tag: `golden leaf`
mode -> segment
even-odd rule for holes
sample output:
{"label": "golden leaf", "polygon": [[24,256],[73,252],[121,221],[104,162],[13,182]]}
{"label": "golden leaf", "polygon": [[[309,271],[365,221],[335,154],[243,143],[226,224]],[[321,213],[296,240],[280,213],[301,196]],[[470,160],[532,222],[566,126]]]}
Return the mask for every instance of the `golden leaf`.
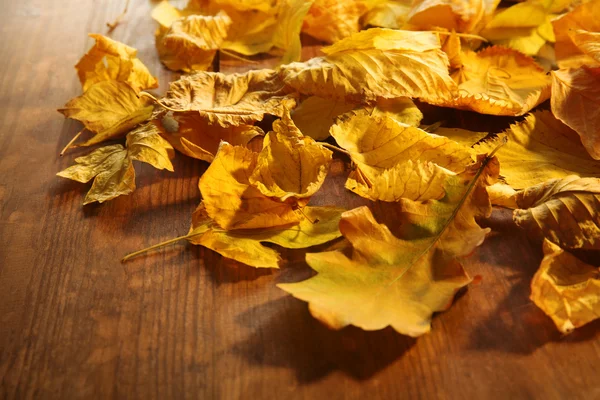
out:
{"label": "golden leaf", "polygon": [[477,53],[470,51],[464,52],[461,58],[463,66],[456,72],[452,76],[458,84],[459,96],[446,103],[442,98],[435,103],[444,106],[475,111],[484,114],[517,116],[525,114],[534,107],[550,97],[551,79],[533,59],[513,50],[499,47],[489,47]]}
{"label": "golden leaf", "polygon": [[348,113],[341,117],[331,129],[331,133],[339,145],[348,151],[352,160],[356,165],[356,169],[351,172],[345,187],[364,197],[372,200],[397,201],[401,198],[416,200],[438,199],[444,196],[444,185],[452,171],[461,172],[472,162],[471,153],[467,148],[446,138],[428,133],[418,128],[400,124],[387,116],[375,117],[353,113]]}
{"label": "golden leaf", "polygon": [[280,0],[210,0],[214,3],[219,6],[229,6],[241,11],[250,11],[254,10],[258,11],[267,12],[276,6]]}
{"label": "golden leaf", "polygon": [[196,111],[211,124],[218,124],[223,127],[252,124],[263,119],[265,114],[280,116],[284,115],[286,109],[291,109],[295,107],[297,94],[283,83],[277,72],[270,70],[255,70],[242,74],[225,75],[221,73],[201,72],[188,76],[184,76],[170,84],[170,89],[161,102],[171,110],[176,111]]}
{"label": "golden leaf", "polygon": [[490,229],[481,229],[474,218],[490,215],[491,208],[485,187],[497,177],[498,164],[495,159],[482,161],[460,175],[451,177],[446,186],[446,195],[442,200],[419,203],[404,199],[400,201],[402,237],[395,237],[385,225],[377,223],[368,208],[362,207],[343,213],[339,230],[354,248],[351,258],[338,251],[306,255],[306,262],[319,274],[299,283],[277,285],[294,296],[309,303],[309,309],[312,315],[334,329],[352,325],[368,330],[377,330],[390,326],[398,332],[412,336],[419,336],[429,331],[432,313],[448,309],[456,292],[471,281],[458,259],[470,253],[482,243]]}
{"label": "golden leaf", "polygon": [[374,28],[357,33],[322,50],[327,56],[314,58],[304,63],[294,63],[280,67],[280,71],[286,83],[302,93],[327,98],[346,100],[350,102],[363,103],[375,100],[380,97],[393,98],[404,96],[429,101],[453,98],[456,93],[456,85],[449,75],[447,55],[441,50],[437,36],[430,32],[399,31],[380,28]]}
{"label": "golden leaf", "polygon": [[600,269],[583,262],[573,255],[549,241],[545,241],[543,249],[545,255],[536,274],[531,283],[531,300],[553,320],[559,331],[566,334],[600,317]]}
{"label": "golden leaf", "polygon": [[552,72],[552,94],[551,101],[552,111],[557,118],[578,133],[585,148],[594,159],[600,160],[600,68],[590,68],[583,66],[576,69],[563,69]]}
{"label": "golden leaf", "polygon": [[600,214],[597,210],[600,200],[600,178],[583,178],[573,175],[560,179],[553,179],[517,192],[513,196],[517,206],[513,213],[513,218],[516,224],[527,231],[531,237],[544,237],[564,248],[571,248],[600,249]]}
{"label": "golden leaf", "polygon": [[364,0],[315,0],[304,20],[302,31],[320,40],[330,43],[334,43],[360,31],[361,28],[359,22],[360,17],[369,10]]}
{"label": "golden leaf", "polygon": [[[600,177],[600,163],[589,156],[576,133],[553,117],[549,111],[538,111],[528,115],[524,121],[515,124],[498,136],[499,141],[508,136],[508,143],[499,150],[497,155],[502,167],[501,174],[512,187],[519,189],[542,183],[550,179],[561,178],[575,174],[582,176],[591,176]],[[475,152],[484,153],[496,147],[498,140],[491,140],[474,145]]]}
{"label": "golden leaf", "polygon": [[180,70],[187,72],[207,69],[211,66],[215,53],[223,44],[232,21],[225,13],[214,16],[207,16],[193,15],[183,18],[174,21],[166,31],[158,30],[156,38],[156,44],[161,62],[170,69],[175,71]]}
{"label": "golden leaf", "polygon": [[470,147],[474,145],[481,140],[487,137],[489,133],[483,132],[478,132],[470,131],[465,129],[455,128],[439,127],[429,132],[446,137],[466,147]]}
{"label": "golden leaf", "polygon": [[154,107],[139,98],[134,90],[126,83],[113,80],[99,82],[91,86],[82,95],[71,100],[64,107],[59,110],[65,117],[81,121],[87,129],[95,134],[92,138],[79,145],[86,146],[96,144],[109,139],[120,137],[139,124],[145,122],[151,118]]}
{"label": "golden leaf", "polygon": [[124,44],[104,36],[97,34],[88,35],[96,40],[95,44],[80,60],[75,67],[84,91],[86,91],[97,82],[114,80],[127,83],[136,91],[158,87],[158,82],[156,78],[151,75],[147,68],[137,57],[137,50]]}
{"label": "golden leaf", "polygon": [[58,173],[58,176],[84,183],[94,179],[92,186],[85,198],[83,205],[98,201],[100,203],[110,200],[119,196],[129,194],[135,190],[135,171],[132,164],[132,160],[144,161],[158,169],[166,169],[173,172],[173,167],[170,161],[172,148],[159,134],[159,129],[156,125],[149,123],[138,128],[127,135],[127,149],[119,144],[106,146],[95,150],[89,154],[75,159],[76,164]]}
{"label": "golden leaf", "polygon": [[227,13],[233,22],[229,31],[227,38],[223,44],[222,48],[236,52],[248,56],[269,51],[273,46],[274,35],[278,22],[277,15],[279,8],[276,6],[265,12],[253,11],[240,11],[232,7],[222,6],[221,8]]}
{"label": "golden leaf", "polygon": [[286,248],[304,248],[325,243],[341,236],[338,226],[343,209],[332,207],[304,207],[303,212],[306,216],[300,220],[298,224],[272,229],[253,229],[229,231],[223,230],[211,220],[206,211],[202,202],[193,215],[192,226],[189,233],[186,237],[192,244],[201,245],[215,251],[225,257],[259,268],[277,268],[281,258],[276,250],[263,246],[262,242],[273,243]]}
{"label": "golden leaf", "polygon": [[[160,24],[163,34],[172,24],[172,23],[179,19],[194,14],[188,11],[178,9],[172,5],[167,0],[163,0],[152,10],[151,17]],[[159,33],[161,30],[159,28]],[[159,34],[157,31],[157,35]]]}
{"label": "golden leaf", "polygon": [[412,7],[408,15],[407,22],[420,30],[428,30],[440,27],[450,31],[464,32],[468,33],[476,31],[476,26],[478,26],[486,15],[486,9],[484,0],[417,0],[412,3]]}
{"label": "golden leaf", "polygon": [[292,204],[281,202],[263,195],[257,188],[251,185],[249,179],[257,165],[258,155],[245,147],[235,146],[223,142],[220,147],[214,160],[200,179],[199,186],[208,215],[222,228],[228,230],[239,229],[269,228],[299,223],[300,219]]}
{"label": "golden leaf", "polygon": [[411,6],[412,1],[408,0],[397,1],[395,0],[383,0],[385,1],[380,1],[371,9],[367,13],[362,16],[361,20],[363,26],[370,26],[394,29],[402,29],[406,22]]}
{"label": "golden leaf", "polygon": [[[597,15],[600,15],[600,0],[592,0],[583,3],[576,7],[571,11],[552,21],[556,38],[556,42],[555,46],[556,56],[559,66],[563,67],[562,63],[575,56],[579,56],[582,54],[581,50],[573,40],[571,36],[572,30],[584,30],[590,32],[600,32],[600,20]],[[573,67],[578,66],[571,64]]]}
{"label": "golden leaf", "polygon": [[250,184],[258,188],[263,195],[277,199],[283,203],[289,199],[292,203],[302,200],[306,201],[319,190],[327,175],[332,156],[332,152],[310,138],[302,135],[289,116],[285,114],[282,119],[275,121],[273,125],[273,131],[268,133],[264,139],[263,148],[258,157],[255,169],[249,179]]}
{"label": "golden leaf", "polygon": [[491,204],[497,206],[501,206],[507,208],[514,209],[518,208],[514,196],[518,192],[510,186],[506,184],[501,182],[496,183],[487,187],[487,189]]}
{"label": "golden leaf", "polygon": [[286,50],[281,60],[281,64],[287,64],[293,62],[300,61],[301,57],[301,45],[300,34],[304,18],[314,1],[300,0],[281,0],[281,7],[276,29],[273,38],[273,43],[276,47]]}
{"label": "golden leaf", "polygon": [[224,141],[234,145],[246,146],[255,136],[264,136],[263,130],[257,126],[247,125],[233,126],[224,128],[218,125],[211,125],[204,119],[195,112],[187,112],[163,117],[161,121],[165,129],[163,136],[175,149],[184,154],[191,157],[209,162],[212,162],[218,149],[220,142]]}
{"label": "golden leaf", "polygon": [[570,37],[573,42],[584,54],[592,59],[597,63],[600,63],[600,32],[591,32],[579,29],[570,32]]}

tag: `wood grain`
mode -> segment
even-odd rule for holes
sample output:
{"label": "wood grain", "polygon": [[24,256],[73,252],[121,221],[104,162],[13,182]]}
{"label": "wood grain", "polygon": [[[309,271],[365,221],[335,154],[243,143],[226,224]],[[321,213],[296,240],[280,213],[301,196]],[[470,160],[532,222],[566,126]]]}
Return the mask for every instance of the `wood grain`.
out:
{"label": "wood grain", "polygon": [[[0,14],[0,263],[0,399],[184,398],[221,399],[253,398],[326,399],[417,398],[600,399],[598,321],[562,338],[547,317],[528,300],[528,284],[541,259],[541,247],[501,223],[502,215],[493,220],[500,229],[465,262],[470,275],[481,275],[482,281],[460,294],[451,310],[434,317],[432,333],[415,340],[391,331],[366,332],[353,328],[332,332],[310,316],[305,303],[294,299],[275,287],[275,283],[297,281],[311,274],[300,251],[284,251],[287,262],[280,271],[256,270],[224,259],[209,250],[181,244],[122,265],[118,260],[126,253],[187,232],[191,213],[199,201],[197,181],[207,164],[181,156],[174,159],[175,174],[137,164],[137,191],[102,205],[81,206],[87,186],[54,177],[85,149],[72,151],[60,159],[58,153],[80,126],[64,119],[54,110],[82,91],[72,66],[92,44],[87,32],[106,33],[106,24],[122,12],[123,0],[25,0],[3,2]],[[154,25],[149,16],[153,3],[145,0],[132,0],[127,15],[111,36],[139,49],[139,56],[161,80],[160,94],[173,76],[159,64],[154,47]],[[365,201],[344,190],[345,160],[337,158],[325,187],[314,203],[358,206]],[[485,119],[469,113],[451,111],[443,116],[448,123],[484,130],[500,130],[509,120]],[[248,67],[223,55],[220,68],[225,72],[241,71]],[[316,55],[316,47],[308,47],[304,56]],[[273,64],[268,59],[257,66]]]}

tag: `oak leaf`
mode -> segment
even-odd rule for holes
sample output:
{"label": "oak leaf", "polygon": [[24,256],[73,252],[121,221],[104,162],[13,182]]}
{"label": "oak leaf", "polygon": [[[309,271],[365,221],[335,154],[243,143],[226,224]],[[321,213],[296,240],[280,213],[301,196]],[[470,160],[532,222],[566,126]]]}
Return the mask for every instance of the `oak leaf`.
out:
{"label": "oak leaf", "polygon": [[371,102],[381,98],[394,98],[403,96],[430,101],[453,98],[456,93],[456,85],[449,75],[447,55],[441,50],[437,36],[430,32],[421,32],[401,31],[379,28],[375,28],[357,33],[322,50],[327,56],[314,58],[306,62],[289,64],[279,68],[285,83],[304,94],[359,103]]}
{"label": "oak leaf", "polygon": [[566,334],[600,317],[600,269],[584,262],[550,241],[545,241],[543,248],[545,255],[531,283],[531,300],[553,320],[559,331]]}
{"label": "oak leaf", "polygon": [[149,71],[145,65],[137,58],[137,50],[124,44],[104,36],[97,34],[89,34],[90,37],[96,40],[95,44],[80,60],[75,67],[84,91],[86,91],[97,82],[114,80],[127,83],[136,91],[158,87],[158,81]]}
{"label": "oak leaf", "polygon": [[600,160],[600,68],[590,68],[583,66],[576,69],[563,69],[552,72],[552,91],[551,104],[553,114],[560,120],[579,134],[583,144],[591,156],[596,160]]}
{"label": "oak leaf", "polygon": [[272,70],[256,70],[241,74],[226,75],[221,73],[207,72],[200,72],[193,75],[184,76],[170,84],[170,89],[160,103],[167,106],[169,110],[181,112],[195,111],[212,124],[217,124],[223,127],[252,124],[263,119],[265,114],[281,116],[288,110],[295,108],[297,94],[284,84],[278,73]]}
{"label": "oak leaf", "polygon": [[79,145],[86,146],[96,144],[109,139],[120,137],[138,125],[150,119],[152,115],[154,107],[138,97],[134,89],[126,83],[113,80],[99,81],[90,87],[82,95],[71,100],[64,107],[59,110],[65,117],[81,121],[87,130],[94,133],[93,137]]}
{"label": "oak leaf", "polygon": [[509,142],[498,151],[497,156],[502,166],[501,174],[509,185],[516,189],[521,189],[544,182],[551,179],[562,178],[573,174],[584,176],[600,177],[600,163],[589,156],[576,133],[556,119],[549,111],[538,111],[528,115],[524,121],[513,124],[495,139],[478,143],[473,147],[476,152],[486,152],[496,147],[499,140],[507,137]]}
{"label": "oak leaf", "polygon": [[294,296],[309,303],[309,309],[312,315],[334,329],[352,325],[368,330],[377,330],[390,326],[398,332],[412,336],[419,336],[429,331],[432,313],[448,309],[456,292],[471,281],[458,259],[470,253],[482,243],[490,229],[481,229],[474,218],[490,215],[491,207],[485,188],[497,178],[498,165],[496,160],[480,159],[480,163],[449,180],[446,187],[446,195],[442,200],[419,203],[404,199],[398,203],[401,210],[401,237],[394,237],[386,225],[377,223],[367,206],[343,213],[339,230],[354,248],[351,258],[338,251],[306,255],[306,262],[317,272],[316,276],[302,282],[277,285]]}

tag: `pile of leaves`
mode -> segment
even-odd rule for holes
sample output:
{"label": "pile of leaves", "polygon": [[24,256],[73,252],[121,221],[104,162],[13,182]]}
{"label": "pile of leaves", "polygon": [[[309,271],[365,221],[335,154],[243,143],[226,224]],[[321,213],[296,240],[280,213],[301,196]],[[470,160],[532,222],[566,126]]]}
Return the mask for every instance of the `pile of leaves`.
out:
{"label": "pile of leaves", "polygon": [[[565,334],[600,316],[600,270],[575,256],[580,249],[600,251],[600,1],[530,0],[501,7],[494,0],[212,0],[191,0],[184,10],[162,1],[151,14],[158,23],[155,46],[165,67],[184,73],[160,99],[146,91],[159,85],[131,47],[101,35],[91,35],[97,42],[75,66],[84,91],[58,111],[83,123],[88,140],[76,135],[66,148],[112,142],[81,157],[57,175],[84,183],[94,180],[83,204],[106,201],[135,191],[134,159],[172,172],[175,152],[211,163],[198,182],[202,200],[193,215],[189,234],[166,243],[184,239],[255,268],[278,268],[282,260],[276,248],[306,248],[339,239],[339,250],[306,254],[306,261],[318,274],[301,282],[278,286],[308,303],[312,315],[335,329],[353,325],[369,331],[391,326],[398,332],[415,337],[429,331],[433,313],[449,308],[456,292],[472,281],[460,260],[483,243],[490,230],[479,225],[497,206],[511,210],[516,225],[542,242],[545,255],[531,285],[531,298]],[[352,164],[345,188],[371,201],[387,204],[390,214],[381,218],[368,205],[350,210],[309,205],[328,174],[334,151]],[[514,117],[514,123],[500,135],[421,125],[424,115],[413,99],[422,104]],[[249,71],[241,74],[208,73],[218,53],[247,60]],[[322,56],[300,62],[302,32],[331,45],[322,49]],[[254,69],[249,57],[265,52],[281,61],[275,69]],[[260,151],[250,145],[262,140]]]}

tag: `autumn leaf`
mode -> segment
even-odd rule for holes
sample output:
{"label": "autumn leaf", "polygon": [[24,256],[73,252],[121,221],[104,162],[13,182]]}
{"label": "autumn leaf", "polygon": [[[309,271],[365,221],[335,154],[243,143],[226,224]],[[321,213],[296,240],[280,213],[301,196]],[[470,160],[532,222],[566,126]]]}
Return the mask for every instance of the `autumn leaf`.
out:
{"label": "autumn leaf", "polygon": [[282,202],[289,201],[296,202],[300,201],[304,203],[319,190],[327,175],[332,157],[332,152],[311,138],[303,135],[293,123],[289,115],[284,115],[282,119],[275,121],[273,125],[273,131],[268,133],[264,139],[263,148],[258,156],[255,169],[249,179],[250,184],[256,187],[263,195],[277,199]]}
{"label": "autumn leaf", "polygon": [[330,43],[334,43],[360,31],[361,27],[359,21],[360,17],[367,12],[369,8],[364,0],[347,0],[343,1],[333,0],[315,0],[304,20],[302,31],[320,40]]}
{"label": "autumn leaf", "polygon": [[126,148],[119,144],[102,147],[85,156],[76,158],[76,164],[58,173],[58,176],[84,183],[94,179],[92,186],[84,200],[84,205],[94,202],[102,203],[120,196],[132,193],[135,189],[135,172],[132,161],[136,160],[148,163],[158,169],[166,169],[173,172],[173,167],[170,161],[172,147],[159,135],[159,128],[150,122],[130,132],[127,137]]}
{"label": "autumn leaf", "polygon": [[156,78],[151,75],[147,68],[137,57],[137,50],[124,44],[104,36],[97,34],[88,35],[97,41],[95,44],[80,60],[75,67],[84,91],[85,92],[92,86],[99,82],[113,80],[127,83],[136,91],[158,87],[158,82]]}
{"label": "autumn leaf", "polygon": [[590,68],[583,66],[576,69],[563,69],[552,72],[552,96],[551,101],[552,111],[557,118],[578,133],[585,148],[594,159],[600,160],[600,68]]}
{"label": "autumn leaf", "polygon": [[443,136],[466,147],[471,147],[481,140],[488,136],[488,132],[477,132],[459,128],[438,127],[428,132],[430,132],[440,136]]}
{"label": "autumn leaf", "polygon": [[573,175],[559,179],[553,179],[517,192],[512,196],[517,206],[513,213],[513,219],[518,226],[526,230],[529,236],[540,238],[544,237],[564,248],[572,249],[576,248],[593,249],[600,249],[600,213],[597,212],[597,208],[600,203],[600,178],[583,178]]}
{"label": "autumn leaf", "polygon": [[185,112],[183,113],[176,113],[171,116],[167,115],[162,118],[161,122],[165,129],[162,135],[176,150],[190,157],[210,162],[212,162],[219,147],[221,140],[233,145],[246,146],[255,136],[264,136],[264,132],[261,128],[250,125],[231,126],[225,128],[218,125],[212,125],[209,123],[196,112]]}
{"label": "autumn leaf", "polygon": [[304,94],[359,103],[371,102],[381,98],[394,98],[404,96],[428,101],[455,98],[456,86],[448,74],[448,58],[441,49],[437,36],[430,32],[414,32],[375,28],[357,33],[322,50],[327,56],[314,58],[304,63],[294,63],[280,67],[279,70],[286,84]]}
{"label": "autumn leaf", "polygon": [[458,85],[459,95],[449,101],[445,101],[441,98],[434,103],[444,106],[475,111],[484,114],[517,116],[525,114],[533,108],[550,97],[551,80],[544,71],[533,59],[513,50],[495,46],[486,48],[479,52],[465,51],[461,57],[462,67],[451,75]]}
{"label": "autumn leaf", "polygon": [[349,113],[341,117],[331,129],[331,133],[341,147],[347,150],[356,167],[350,174],[345,187],[370,200],[397,201],[403,198],[418,200],[438,199],[444,196],[444,186],[452,171],[461,172],[472,162],[471,153],[468,148],[441,136],[430,134],[418,128],[401,124],[386,116],[374,117],[357,113]]}
{"label": "autumn leaf", "polygon": [[195,111],[203,118],[213,125],[217,124],[224,127],[252,124],[263,119],[265,114],[281,116],[288,110],[295,108],[297,94],[283,83],[277,72],[270,70],[256,70],[241,74],[226,75],[221,73],[207,72],[200,72],[193,75],[185,76],[171,83],[170,89],[160,103],[172,111],[184,112]]}
{"label": "autumn leaf", "polygon": [[300,0],[281,0],[280,11],[278,18],[277,27],[273,36],[274,42],[274,46],[286,50],[281,60],[281,64],[287,64],[293,62],[300,61],[301,57],[301,51],[302,47],[300,37],[301,28],[305,17],[314,1]]}
{"label": "autumn leaf", "polygon": [[449,31],[465,32],[467,33],[476,32],[476,28],[486,16],[486,12],[491,13],[492,9],[486,8],[486,2],[482,0],[417,0],[412,3],[412,7],[408,13],[407,22],[419,30],[428,30],[436,28],[443,28]]}
{"label": "autumn leaf", "polygon": [[393,0],[385,0],[383,1],[379,1],[365,14],[361,18],[362,26],[369,26],[393,29],[402,29],[405,25],[411,6],[412,1],[408,0],[399,1]]}
{"label": "autumn leaf", "polygon": [[600,63],[600,32],[590,32],[585,30],[577,29],[569,32],[570,38],[580,51],[591,58],[594,62],[588,62],[588,64],[594,65],[594,63]]}
{"label": "autumn leaf", "polygon": [[402,236],[394,237],[386,225],[377,222],[368,208],[362,207],[343,213],[339,230],[354,248],[351,258],[339,251],[308,254],[305,261],[317,272],[316,276],[302,282],[277,285],[294,296],[309,303],[309,309],[312,315],[334,329],[352,325],[368,330],[377,330],[390,326],[398,332],[412,336],[419,336],[429,331],[432,313],[448,309],[456,292],[471,281],[458,259],[470,253],[482,243],[489,229],[481,229],[474,218],[490,215],[491,207],[485,188],[496,179],[498,171],[497,160],[481,158],[479,163],[457,176],[453,176],[446,185],[446,196],[440,200],[421,203],[403,199],[398,203],[401,213]]}
{"label": "autumn leaf", "polygon": [[546,239],[543,249],[545,255],[538,270],[531,283],[531,300],[551,318],[562,333],[566,334],[600,317],[600,269],[584,262]]}
{"label": "autumn leaf", "polygon": [[158,30],[156,38],[156,44],[161,62],[170,69],[176,71],[180,70],[186,72],[207,70],[211,65],[216,52],[223,44],[232,21],[225,13],[214,16],[207,16],[193,15],[174,21],[166,31]]}
{"label": "autumn leaf", "polygon": [[79,146],[89,146],[110,139],[120,137],[138,125],[150,119],[154,108],[138,97],[135,91],[126,83],[112,80],[98,82],[90,87],[82,95],[71,100],[64,107],[59,110],[65,117],[81,121],[86,128],[95,135],[91,138]]}
{"label": "autumn leaf", "polygon": [[552,116],[549,111],[538,111],[528,115],[524,121],[514,124],[494,140],[490,140],[476,144],[474,150],[481,153],[489,151],[497,146],[498,140],[503,140],[506,136],[509,142],[498,151],[497,156],[502,166],[501,174],[505,178],[506,182],[516,189],[521,189],[544,182],[551,179],[560,178],[575,174],[582,176],[600,177],[600,163],[589,156],[576,133]]}
{"label": "autumn leaf", "polygon": [[[574,31],[579,30],[596,33],[600,32],[600,21],[597,16],[600,15],[600,0],[592,0],[579,5],[569,12],[552,21],[553,28],[556,35],[556,42],[555,47],[557,64],[562,67],[577,67],[583,64],[587,64],[591,60],[586,57],[580,57],[583,55],[582,50],[574,40],[577,36]],[[574,63],[573,58],[582,61]],[[574,37],[571,36],[575,33]]]}

